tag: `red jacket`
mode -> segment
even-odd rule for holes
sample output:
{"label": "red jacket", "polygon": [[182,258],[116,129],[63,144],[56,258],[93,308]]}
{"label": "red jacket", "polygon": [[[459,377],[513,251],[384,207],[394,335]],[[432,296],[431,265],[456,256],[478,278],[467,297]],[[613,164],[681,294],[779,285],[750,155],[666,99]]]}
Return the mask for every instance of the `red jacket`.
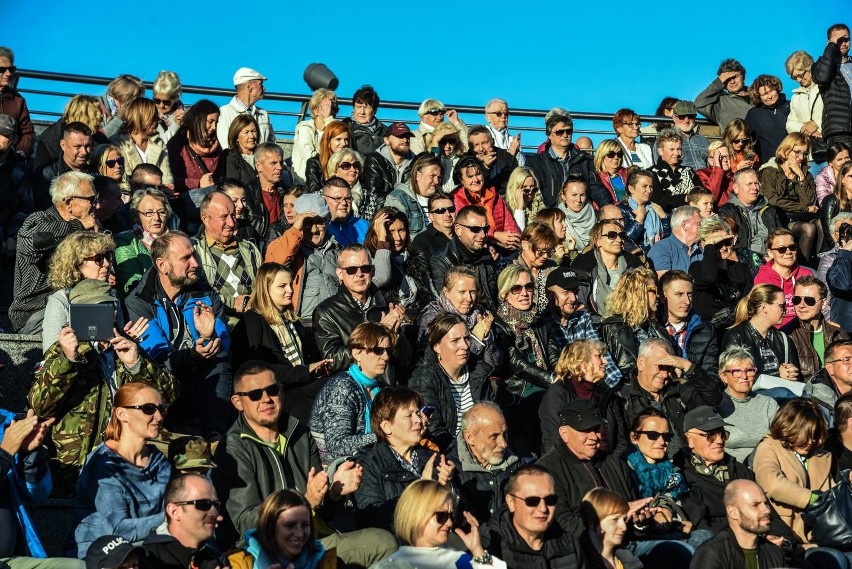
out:
{"label": "red jacket", "polygon": [[9,115],[16,119],[17,123],[18,140],[16,144],[16,151],[23,152],[28,158],[32,156],[34,148],[35,135],[28,108],[25,100],[15,89],[7,89],[0,92],[0,114],[4,114]]}
{"label": "red jacket", "polygon": [[487,188],[479,195],[472,194],[460,186],[453,191],[452,195],[457,213],[465,206],[474,205],[484,207],[487,213],[487,219],[489,227],[488,235],[492,236],[497,231],[504,231],[519,234],[521,233],[508,206],[494,187]]}
{"label": "red jacket", "polygon": [[695,172],[699,179],[703,187],[711,191],[714,197],[714,202],[717,208],[727,203],[730,195],[733,176],[733,170],[725,171],[719,167],[710,166],[706,168],[696,170]]}
{"label": "red jacket", "polygon": [[[606,173],[601,171],[596,172],[598,178],[610,194],[613,204],[618,204],[620,200],[617,197],[614,190],[610,176]],[[627,168],[620,167],[617,172],[618,176],[620,176],[623,181],[625,189],[625,195],[627,195],[626,189],[627,187]],[[593,204],[597,210],[597,205],[593,203]]]}

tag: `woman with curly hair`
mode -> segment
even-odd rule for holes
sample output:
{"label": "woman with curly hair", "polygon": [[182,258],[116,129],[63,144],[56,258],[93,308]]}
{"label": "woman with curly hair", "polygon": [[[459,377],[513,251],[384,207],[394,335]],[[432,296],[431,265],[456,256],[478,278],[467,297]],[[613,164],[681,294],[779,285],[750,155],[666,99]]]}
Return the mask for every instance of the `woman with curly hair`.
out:
{"label": "woman with curly hair", "polygon": [[766,163],[773,157],[778,146],[787,134],[786,124],[790,109],[790,103],[783,91],[782,83],[778,77],[769,75],[759,75],[753,82],[749,88],[748,93],[753,106],[745,115],[745,122],[751,129],[756,139],[758,152],[762,163]]}
{"label": "woman with curly hair", "polygon": [[607,421],[602,430],[600,440],[600,449],[620,455],[627,449],[626,422],[616,389],[608,386],[604,381],[606,373],[606,346],[598,340],[580,340],[567,345],[563,350],[554,369],[554,383],[549,387],[542,400],[539,412],[542,435],[542,452],[548,452],[556,442],[561,440],[558,433],[561,423],[559,412],[571,401],[578,399],[587,399],[593,401],[599,412],[600,416]]}
{"label": "woman with curly hair", "polygon": [[532,222],[537,213],[545,208],[540,192],[540,185],[535,175],[531,169],[526,167],[519,167],[514,169],[508,180],[505,194],[507,203],[520,230],[523,231],[527,224]]}
{"label": "woman with curly hair", "polygon": [[621,277],[606,302],[606,312],[609,316],[601,322],[601,337],[624,377],[630,376],[635,368],[640,345],[645,339],[655,337],[670,341],[670,337],[666,329],[656,321],[656,314],[658,303],[658,286],[655,273],[647,268],[639,267],[628,271]]}

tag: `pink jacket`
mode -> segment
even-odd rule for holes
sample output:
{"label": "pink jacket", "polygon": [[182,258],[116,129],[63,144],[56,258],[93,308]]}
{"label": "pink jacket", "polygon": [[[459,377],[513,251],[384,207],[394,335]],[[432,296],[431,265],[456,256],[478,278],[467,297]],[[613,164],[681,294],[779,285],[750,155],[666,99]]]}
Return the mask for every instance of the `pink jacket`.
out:
{"label": "pink jacket", "polygon": [[816,192],[817,201],[820,205],[825,197],[832,194],[834,192],[836,184],[836,179],[832,167],[828,164],[815,176]]}
{"label": "pink jacket", "polygon": [[775,327],[780,328],[786,325],[796,317],[796,315],[792,300],[795,284],[798,280],[805,276],[814,275],[811,269],[797,265],[793,270],[790,279],[783,279],[779,273],[775,271],[770,261],[760,267],[754,281],[754,285],[765,284],[770,284],[778,286],[783,290],[786,307],[784,318],[781,324]]}

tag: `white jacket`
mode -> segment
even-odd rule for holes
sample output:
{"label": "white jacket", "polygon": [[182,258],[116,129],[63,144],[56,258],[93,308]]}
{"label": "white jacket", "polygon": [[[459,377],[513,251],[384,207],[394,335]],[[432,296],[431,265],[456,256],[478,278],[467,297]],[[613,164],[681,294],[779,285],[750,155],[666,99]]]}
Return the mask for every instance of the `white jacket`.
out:
{"label": "white jacket", "polygon": [[234,95],[230,102],[220,108],[220,114],[217,129],[217,137],[223,150],[228,148],[228,132],[232,122],[238,115],[246,113],[250,114],[257,121],[259,129],[257,143],[274,142],[274,132],[267,112],[256,105],[248,107]]}
{"label": "white jacket", "polygon": [[822,118],[824,106],[817,83],[812,83],[810,87],[804,88],[800,86],[793,90],[793,94],[790,103],[790,110],[786,124],[786,129],[788,133],[800,132],[803,124],[811,120],[815,122],[819,125],[821,133]]}
{"label": "white jacket", "polygon": [[308,119],[298,123],[295,130],[293,147],[292,152],[292,165],[295,183],[300,184],[305,184],[306,163],[308,159],[318,154],[319,142],[322,131],[317,131],[315,124],[313,119]]}

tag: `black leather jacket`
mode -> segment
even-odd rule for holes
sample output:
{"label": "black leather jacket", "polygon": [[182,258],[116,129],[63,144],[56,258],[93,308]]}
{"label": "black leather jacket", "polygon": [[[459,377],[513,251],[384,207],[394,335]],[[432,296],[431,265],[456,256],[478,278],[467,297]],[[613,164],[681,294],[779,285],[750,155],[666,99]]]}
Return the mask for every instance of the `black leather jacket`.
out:
{"label": "black leather jacket", "polygon": [[[559,199],[566,176],[562,163],[551,157],[549,151],[545,150],[541,153],[527,155],[526,166],[532,169],[541,186],[540,190],[542,198],[547,207],[555,207],[559,203]],[[613,203],[609,192],[602,184],[596,174],[593,162],[589,155],[572,145],[571,150],[571,155],[568,162],[568,173],[581,176],[587,181],[589,198],[599,207]]]}
{"label": "black leather jacket", "polygon": [[[635,370],[640,342],[631,326],[627,325],[622,316],[618,315],[613,315],[602,320],[600,326],[600,336],[617,366],[621,371],[623,376],[627,377]],[[655,321],[651,319],[645,327],[646,332],[652,337],[657,337],[671,343],[672,340],[666,329]]]}
{"label": "black leather jacket", "polygon": [[[746,348],[752,356],[757,370],[757,377],[764,372],[764,362],[761,356],[760,345],[765,342],[778,359],[778,363],[790,363],[799,368],[799,358],[794,342],[783,333],[771,327],[766,338],[762,338],[755,328],[748,322],[744,322],[727,330],[724,335],[720,349],[722,351],[735,344]],[[772,371],[772,375],[777,375],[778,371]]]}
{"label": "black leather jacket", "polygon": [[309,192],[317,193],[321,191],[326,181],[326,176],[320,164],[319,157],[317,156],[313,156],[307,160],[305,174],[305,184],[307,187]]}
{"label": "black leather jacket", "polygon": [[444,248],[435,252],[430,260],[430,274],[433,286],[436,291],[442,291],[445,275],[452,266],[467,265],[472,266],[477,274],[477,279],[480,291],[480,303],[488,309],[492,314],[496,314],[498,306],[497,297],[497,282],[498,270],[493,259],[487,249],[477,252],[470,251],[459,242],[456,236]]}
{"label": "black leather jacket", "polygon": [[[387,196],[394,188],[397,183],[395,166],[379,152],[375,151],[366,156],[360,180],[364,193],[369,194],[371,198],[371,203],[375,204],[374,212],[382,207]],[[405,183],[410,178],[414,155],[410,154],[412,159],[404,170],[400,183]]]}
{"label": "black leather jacket", "polygon": [[833,195],[828,195],[823,200],[820,209],[820,221],[823,229],[824,237],[821,252],[832,250],[835,246],[829,227],[831,220],[840,212],[840,206],[837,198]]}
{"label": "black leather jacket", "polygon": [[504,380],[503,384],[507,392],[515,399],[519,398],[524,391],[527,382],[546,390],[550,387],[553,370],[559,358],[560,350],[555,338],[551,333],[551,329],[541,317],[533,323],[531,327],[544,353],[547,362],[547,369],[542,369],[531,363],[529,355],[516,347],[516,335],[507,323],[500,318],[496,316],[492,329],[495,335],[495,341],[502,352],[507,355],[504,359],[502,368],[498,374]]}

